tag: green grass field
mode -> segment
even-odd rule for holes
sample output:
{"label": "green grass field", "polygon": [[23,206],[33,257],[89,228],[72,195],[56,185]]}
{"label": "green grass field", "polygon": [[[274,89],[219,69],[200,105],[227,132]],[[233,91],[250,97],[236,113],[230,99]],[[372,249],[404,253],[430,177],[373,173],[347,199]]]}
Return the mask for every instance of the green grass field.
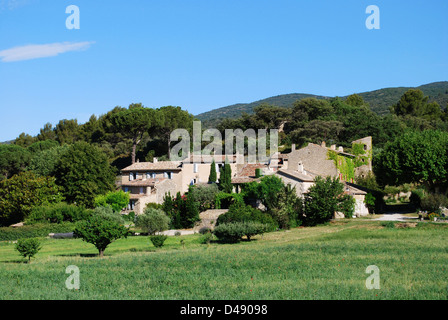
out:
{"label": "green grass field", "polygon": [[[14,244],[6,242],[0,243],[0,299],[95,299],[246,300],[359,299],[448,299],[448,224],[421,223],[415,228],[384,228],[378,221],[359,220],[343,221],[322,226],[266,234],[250,242],[242,242],[238,244],[223,244],[213,243],[208,246],[199,243],[199,235],[170,237],[162,249],[155,249],[147,237],[133,237],[117,241],[109,246],[103,259],[98,258],[94,246],[77,239],[65,240],[43,240],[43,248],[30,265],[14,251]],[[70,264],[80,267],[80,290],[68,290],[64,284],[69,275],[65,271]],[[366,268],[370,265],[376,265],[380,271],[380,290],[370,290],[366,289]],[[179,243],[182,238],[185,242],[185,248]]]}

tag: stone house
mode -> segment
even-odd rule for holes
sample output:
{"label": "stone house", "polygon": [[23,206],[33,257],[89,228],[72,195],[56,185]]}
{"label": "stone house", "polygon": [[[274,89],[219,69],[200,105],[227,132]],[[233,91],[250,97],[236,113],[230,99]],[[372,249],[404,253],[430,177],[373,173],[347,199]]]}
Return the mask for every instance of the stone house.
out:
{"label": "stone house", "polygon": [[320,145],[311,143],[305,147],[297,150],[293,144],[291,153],[286,156],[278,157],[279,161],[273,163],[276,165],[275,174],[283,180],[285,184],[289,184],[296,188],[297,196],[302,197],[314,183],[314,179],[318,176],[325,177],[338,177],[345,187],[345,193],[352,195],[356,201],[355,208],[355,215],[360,216],[368,215],[368,210],[364,202],[366,192],[355,187],[354,180],[357,176],[364,175],[372,170],[371,154],[372,146],[372,137],[367,137],[352,142],[352,151],[356,151],[356,154],[346,152],[342,146],[337,148],[335,144],[328,148],[324,142]]}
{"label": "stone house", "polygon": [[194,156],[189,156],[182,161],[160,161],[156,158],[151,162],[138,162],[121,170],[121,180],[119,185],[123,191],[130,193],[130,203],[124,212],[129,212],[133,211],[137,214],[142,214],[147,204],[150,203],[162,204],[167,193],[175,196],[179,191],[182,195],[187,192],[190,185],[194,185],[208,182],[212,160],[215,159],[215,169],[219,178],[221,168],[227,159],[229,161],[233,174],[236,175],[238,171],[236,161],[236,156],[219,156],[215,155],[208,157]]}

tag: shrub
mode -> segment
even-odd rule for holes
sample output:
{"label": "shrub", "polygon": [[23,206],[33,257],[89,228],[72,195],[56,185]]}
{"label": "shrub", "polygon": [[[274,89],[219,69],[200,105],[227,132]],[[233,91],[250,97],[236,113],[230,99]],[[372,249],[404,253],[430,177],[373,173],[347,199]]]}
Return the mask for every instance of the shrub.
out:
{"label": "shrub", "polygon": [[42,206],[34,208],[25,222],[32,224],[39,223],[57,223],[59,224],[63,222],[74,222],[86,219],[92,215],[91,211],[85,209],[74,205],[70,205],[66,203],[58,203],[58,204],[47,206]]}
{"label": "shrub", "polygon": [[215,182],[211,184],[203,185],[196,185],[191,188],[189,192],[193,194],[195,200],[199,205],[199,211],[202,212],[215,207],[215,200],[217,195],[220,191],[218,186]]}
{"label": "shrub", "polygon": [[440,214],[436,213],[433,212],[433,213],[428,214],[427,216],[428,220],[433,221],[435,221],[435,218],[439,218],[440,216]]}
{"label": "shrub", "polygon": [[202,227],[199,231],[200,234],[203,235],[211,232],[211,229],[208,227]]}
{"label": "shrub", "polygon": [[41,249],[41,245],[38,239],[34,238],[31,238],[27,239],[19,239],[15,247],[15,249],[25,258],[29,257],[28,258],[28,262],[30,263],[31,262],[31,258],[35,256],[39,251]]}
{"label": "shrub", "polygon": [[356,201],[353,196],[348,195],[344,195],[341,199],[339,205],[339,210],[344,214],[346,218],[352,218],[354,214]]}
{"label": "shrub", "polygon": [[235,222],[231,223],[224,223],[219,225],[215,227],[214,232],[214,234],[220,241],[230,243],[234,243],[240,241],[241,239],[245,234],[243,223],[239,222]]}
{"label": "shrub", "polygon": [[153,245],[157,248],[163,247],[164,243],[168,237],[165,235],[153,235],[149,237]]}
{"label": "shrub", "polygon": [[446,206],[447,204],[447,198],[444,196],[440,194],[429,194],[422,199],[421,200],[421,210],[429,212],[433,212],[439,214],[441,213],[441,207]]}
{"label": "shrub", "polygon": [[155,235],[158,232],[166,231],[169,227],[170,219],[162,210],[150,208],[145,210],[144,214],[137,216],[135,225],[147,232],[151,235]]}
{"label": "shrub", "polygon": [[256,222],[267,225],[269,226],[269,230],[272,231],[276,229],[277,225],[273,218],[268,214],[261,211],[243,203],[236,203],[230,206],[229,211],[224,214],[219,216],[217,222],[217,227],[221,224],[227,223],[238,222]]}
{"label": "shrub", "polygon": [[207,232],[203,234],[202,235],[199,240],[201,244],[210,244],[210,243],[213,238],[213,233],[209,232]]}
{"label": "shrub", "polygon": [[100,195],[96,197],[95,198],[94,203],[95,201],[95,207],[110,207],[116,212],[121,212],[129,203],[130,197],[129,193],[122,191],[124,190],[118,190],[120,191],[109,192],[104,195]]}
{"label": "shrub", "polygon": [[240,241],[245,235],[249,241],[253,236],[267,232],[269,230],[269,226],[265,224],[260,223],[251,221],[245,222],[238,222],[226,223],[218,225],[214,230],[214,234],[217,238],[223,242],[234,243]]}

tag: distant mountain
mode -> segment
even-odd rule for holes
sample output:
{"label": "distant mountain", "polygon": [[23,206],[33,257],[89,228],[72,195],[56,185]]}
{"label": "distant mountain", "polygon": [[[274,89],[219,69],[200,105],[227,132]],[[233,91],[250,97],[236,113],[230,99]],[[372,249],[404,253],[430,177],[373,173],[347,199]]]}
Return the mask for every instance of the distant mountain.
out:
{"label": "distant mountain", "polygon": [[[209,127],[217,123],[224,118],[237,118],[244,112],[249,113],[253,113],[254,107],[264,104],[274,105],[284,107],[292,107],[294,102],[301,99],[310,97],[320,99],[329,99],[330,97],[307,94],[302,94],[292,93],[268,98],[250,103],[242,103],[216,109],[197,115],[196,118],[204,122],[204,125]],[[358,93],[365,101],[369,103],[372,110],[381,116],[389,113],[389,107],[398,102],[400,98],[407,90],[412,89],[412,87],[398,87],[394,88],[386,88],[368,92]],[[420,86],[415,88],[422,90],[424,94],[430,97],[430,102],[435,101],[439,103],[444,109],[448,104],[448,80],[441,82],[436,82]],[[347,96],[340,98],[345,99]]]}
{"label": "distant mountain", "polygon": [[11,144],[15,141],[13,140],[9,140],[11,141],[0,142],[0,144]]}

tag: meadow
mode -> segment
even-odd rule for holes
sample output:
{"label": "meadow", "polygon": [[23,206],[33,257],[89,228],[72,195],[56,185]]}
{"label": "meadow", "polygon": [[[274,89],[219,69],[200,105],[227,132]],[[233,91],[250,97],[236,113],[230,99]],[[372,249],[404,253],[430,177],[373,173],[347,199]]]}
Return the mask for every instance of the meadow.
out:
{"label": "meadow", "polygon": [[[14,243],[0,242],[0,300],[32,299],[59,300],[124,299],[167,300],[304,300],[312,299],[349,300],[448,299],[448,224],[420,223],[414,228],[387,228],[379,222],[357,219],[340,221],[316,227],[302,228],[270,233],[257,237],[251,242],[244,241],[237,244],[223,244],[213,242],[209,245],[199,243],[200,235],[170,237],[163,248],[155,249],[147,237],[132,237],[114,242],[106,250],[104,259],[98,258],[96,249],[91,245],[76,239],[57,240],[49,239],[42,240],[43,248],[29,265],[14,249]],[[76,265],[80,271],[80,290],[68,290],[64,284],[68,276],[65,272],[69,265]],[[366,286],[366,267],[376,265],[380,271],[380,289],[368,290]]]}

